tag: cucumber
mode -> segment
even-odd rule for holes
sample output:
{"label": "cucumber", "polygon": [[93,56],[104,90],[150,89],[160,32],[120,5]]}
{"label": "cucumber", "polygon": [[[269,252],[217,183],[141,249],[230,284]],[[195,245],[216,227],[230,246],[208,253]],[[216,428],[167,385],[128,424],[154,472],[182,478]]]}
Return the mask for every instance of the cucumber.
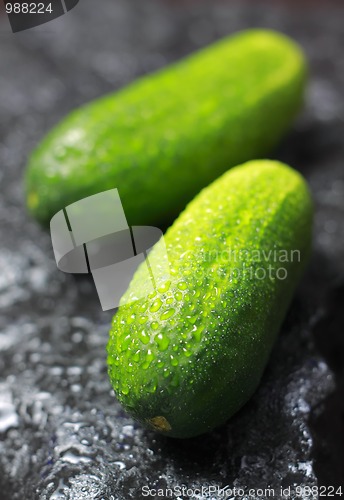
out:
{"label": "cucumber", "polygon": [[[274,342],[310,253],[313,209],[309,190],[301,175],[289,167],[277,162],[260,160],[248,163],[232,169],[200,193],[186,208],[165,235],[165,240],[170,268],[170,274],[153,293],[149,293],[151,283],[147,281],[144,265],[138,268],[117,312],[113,319],[108,346],[108,372],[117,397],[127,411],[141,423],[168,436],[182,438],[195,436],[222,424],[248,401],[259,383]],[[152,269],[158,268],[163,258],[162,247],[157,244],[148,258]],[[135,296],[146,297],[135,301]]]}
{"label": "cucumber", "polygon": [[85,197],[113,188],[118,188],[129,225],[157,225],[172,221],[192,198],[198,192],[229,168],[250,159],[265,157],[285,133],[302,103],[306,71],[304,58],[299,48],[283,35],[263,30],[250,30],[222,40],[179,62],[154,74],[142,78],[121,91],[99,99],[73,112],[48,134],[29,159],[26,175],[27,205],[32,214],[45,225],[53,215],[64,207]]}

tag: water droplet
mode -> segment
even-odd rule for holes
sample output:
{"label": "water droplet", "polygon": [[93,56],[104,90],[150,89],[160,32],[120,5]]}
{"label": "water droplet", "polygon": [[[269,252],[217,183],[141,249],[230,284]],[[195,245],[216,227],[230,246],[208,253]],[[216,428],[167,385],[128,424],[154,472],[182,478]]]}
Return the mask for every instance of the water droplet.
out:
{"label": "water droplet", "polygon": [[113,464],[118,466],[120,470],[124,470],[126,467],[125,463],[121,461],[116,461],[112,463],[115,463]]}
{"label": "water droplet", "polygon": [[177,358],[172,355],[170,355],[171,364],[173,367],[178,366],[179,362],[178,362]]}
{"label": "water droplet", "polygon": [[13,427],[18,427],[19,423],[19,419],[14,406],[12,403],[8,402],[1,401],[0,416],[0,432],[3,433],[7,431],[9,429]]}
{"label": "water droplet", "polygon": [[155,338],[158,346],[161,351],[165,351],[168,348],[169,344],[169,340],[166,335],[164,337],[164,335],[160,333]]}
{"label": "water droplet", "polygon": [[170,318],[175,313],[175,309],[172,308],[168,310],[163,313],[160,317],[161,320],[166,320]]}
{"label": "water droplet", "polygon": [[165,283],[160,287],[158,287],[158,292],[163,293],[167,292],[169,290],[171,283],[171,281],[168,281]]}
{"label": "water droplet", "polygon": [[[187,348],[183,348],[183,354],[187,357],[189,358],[192,354],[192,351],[190,350],[185,349]],[[190,347],[190,344],[187,345]]]}
{"label": "water droplet", "polygon": [[133,425],[124,425],[122,429],[123,436],[124,435],[129,437],[133,437],[134,435],[134,429]]}
{"label": "water droplet", "polygon": [[178,286],[179,290],[186,290],[187,288],[187,284],[183,281],[179,283],[178,282],[177,288]]}
{"label": "water droplet", "polygon": [[153,313],[158,311],[161,308],[162,302],[159,298],[155,300],[149,310]]}
{"label": "water droplet", "polygon": [[129,335],[127,335],[122,342],[119,347],[119,351],[122,352],[127,351],[130,343],[131,343],[131,336]]}
{"label": "water droplet", "polygon": [[135,321],[136,317],[137,316],[133,313],[127,320],[127,324],[131,324]]}
{"label": "water droplet", "polygon": [[187,316],[188,321],[192,324],[194,325],[196,322],[198,318],[198,315],[193,315],[195,316]]}
{"label": "water droplet", "polygon": [[147,352],[146,359],[149,359],[151,362],[154,358],[154,355],[150,349]]}
{"label": "water droplet", "polygon": [[197,342],[200,342],[202,338],[202,335],[203,329],[200,325],[198,328],[195,324],[192,331],[192,335]]}
{"label": "water droplet", "polygon": [[141,352],[139,348],[133,355],[132,358],[135,362],[138,362],[140,359],[140,354]]}
{"label": "water droplet", "polygon": [[129,393],[129,387],[126,385],[122,385],[121,389],[121,393],[124,395],[128,395]]}
{"label": "water droplet", "polygon": [[148,383],[146,387],[148,392],[152,393],[156,392],[157,386],[157,384],[155,380],[153,379],[151,379]]}
{"label": "water droplet", "polygon": [[146,354],[145,357],[143,364],[142,362],[142,367],[144,370],[148,369],[155,356],[154,355],[150,349],[149,349]]}
{"label": "water droplet", "polygon": [[139,335],[139,337],[142,343],[146,345],[147,344],[149,343],[150,339],[150,338],[146,332],[144,331],[146,330],[142,330]]}
{"label": "water droplet", "polygon": [[62,461],[75,465],[79,464],[88,463],[92,461],[93,460],[89,457],[84,456],[79,454],[79,451],[75,448],[74,448],[67,450],[61,457]]}

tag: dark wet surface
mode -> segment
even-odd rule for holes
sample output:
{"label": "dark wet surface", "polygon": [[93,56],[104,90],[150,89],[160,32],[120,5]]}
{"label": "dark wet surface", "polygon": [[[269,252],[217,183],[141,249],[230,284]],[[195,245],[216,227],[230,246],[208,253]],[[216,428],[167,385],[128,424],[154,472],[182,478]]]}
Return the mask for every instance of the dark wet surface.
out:
{"label": "dark wet surface", "polygon": [[[0,500],[65,499],[141,499],[141,487],[207,486],[263,488],[270,486],[277,491],[292,485],[342,484],[344,476],[344,396],[344,313],[344,107],[343,8],[306,7],[298,11],[295,6],[224,2],[177,4],[170,2],[103,0],[95,10],[92,0],[83,0],[72,12],[48,26],[9,36],[5,17],[0,22],[0,235]],[[111,313],[102,313],[92,282],[86,277],[76,278],[56,270],[49,237],[27,215],[23,206],[22,175],[28,153],[49,128],[73,107],[120,86],[228,33],[252,26],[276,28],[291,35],[302,44],[309,57],[311,77],[305,111],[275,155],[302,171],[310,183],[316,205],[314,253],[311,265],[294,300],[261,385],[249,404],[225,426],[210,434],[186,442],[166,440],[140,428],[119,408],[107,379],[105,348]],[[219,494],[203,495],[194,498],[220,498]]]}

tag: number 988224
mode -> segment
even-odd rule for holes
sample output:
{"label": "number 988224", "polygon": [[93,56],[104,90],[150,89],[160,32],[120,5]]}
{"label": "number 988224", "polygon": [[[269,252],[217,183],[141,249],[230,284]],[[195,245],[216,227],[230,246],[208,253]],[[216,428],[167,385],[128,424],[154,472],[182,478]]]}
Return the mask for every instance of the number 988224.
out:
{"label": "number 988224", "polygon": [[6,5],[6,14],[37,14],[52,13],[53,11],[51,3],[46,6],[44,3],[18,3],[20,2],[12,3],[8,2],[4,5]]}

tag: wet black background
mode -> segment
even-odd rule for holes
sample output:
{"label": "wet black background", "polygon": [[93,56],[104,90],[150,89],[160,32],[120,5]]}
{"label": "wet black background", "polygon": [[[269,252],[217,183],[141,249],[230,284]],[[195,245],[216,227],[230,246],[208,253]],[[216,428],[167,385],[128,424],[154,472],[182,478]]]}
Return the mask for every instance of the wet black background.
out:
{"label": "wet black background", "polygon": [[[174,2],[130,0],[83,0],[71,12],[49,24],[13,36],[5,16],[0,21],[0,437],[0,499],[141,499],[141,487],[228,485],[232,487],[287,487],[291,485],[344,484],[343,380],[344,332],[344,57],[343,2]],[[304,174],[310,183],[316,206],[313,260],[289,313],[260,388],[250,403],[223,428],[189,442],[169,441],[141,429],[117,406],[106,375],[105,350],[110,314],[102,313],[91,281],[87,277],[77,278],[58,272],[53,260],[50,239],[26,214],[23,200],[22,177],[28,153],[46,131],[71,109],[106,92],[119,88],[139,75],[152,71],[218,38],[246,27],[273,27],[299,40],[310,60],[310,79],[305,109],[288,136],[273,156],[290,163]]]}

